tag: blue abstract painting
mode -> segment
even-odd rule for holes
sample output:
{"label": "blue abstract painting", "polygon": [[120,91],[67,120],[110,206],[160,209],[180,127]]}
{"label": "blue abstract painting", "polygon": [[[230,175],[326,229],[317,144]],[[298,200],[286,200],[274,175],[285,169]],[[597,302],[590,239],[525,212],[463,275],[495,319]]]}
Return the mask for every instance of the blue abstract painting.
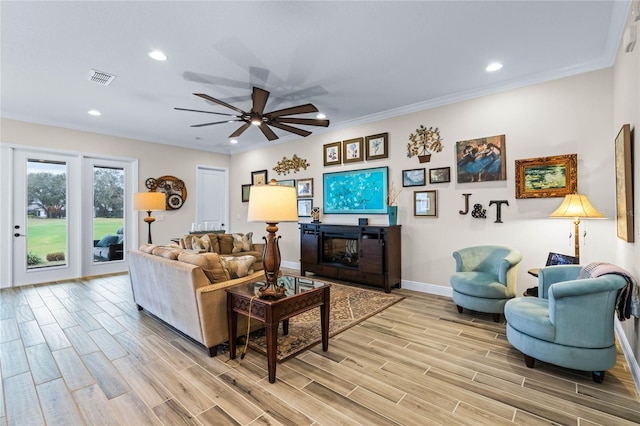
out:
{"label": "blue abstract painting", "polygon": [[324,214],[387,214],[388,167],[377,167],[379,168],[364,169],[323,174]]}

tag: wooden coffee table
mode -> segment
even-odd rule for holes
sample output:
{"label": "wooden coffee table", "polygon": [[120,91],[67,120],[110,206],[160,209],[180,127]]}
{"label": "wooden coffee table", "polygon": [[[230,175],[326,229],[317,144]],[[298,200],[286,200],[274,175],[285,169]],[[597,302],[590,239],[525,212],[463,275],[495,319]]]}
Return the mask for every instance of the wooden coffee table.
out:
{"label": "wooden coffee table", "polygon": [[330,300],[330,284],[321,281],[286,275],[279,278],[279,282],[284,284],[286,289],[286,297],[275,300],[260,299],[257,295],[257,289],[263,284],[259,282],[254,282],[237,286],[227,289],[227,316],[229,331],[229,350],[231,359],[236,359],[237,319],[238,313],[264,323],[266,336],[269,382],[274,384],[276,376],[277,346],[278,330],[279,323],[283,321],[283,334],[288,335],[289,318],[319,306],[322,337],[322,351],[328,351]]}

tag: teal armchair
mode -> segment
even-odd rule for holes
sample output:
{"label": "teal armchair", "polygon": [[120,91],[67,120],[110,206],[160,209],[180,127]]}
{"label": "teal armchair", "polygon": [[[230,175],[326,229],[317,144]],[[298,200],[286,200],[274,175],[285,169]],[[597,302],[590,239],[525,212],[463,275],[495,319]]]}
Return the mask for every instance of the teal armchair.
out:
{"label": "teal armchair", "polygon": [[462,313],[464,308],[480,312],[492,313],[495,322],[499,322],[507,301],[516,296],[516,289],[517,267],[522,258],[520,252],[508,247],[496,245],[487,245],[463,248],[453,252],[453,256],[456,262],[456,272],[451,276],[450,283],[453,290],[453,300],[457,307],[458,312]]}
{"label": "teal armchair", "polygon": [[605,371],[613,367],[616,361],[616,354],[614,327],[614,313],[618,292],[628,284],[623,276],[609,273],[595,278],[577,279],[582,267],[578,265],[561,265],[541,268],[539,272],[539,297],[521,297],[510,300],[505,307],[506,328],[508,341],[523,354],[527,367],[533,368],[536,359],[563,367],[591,372],[594,382],[601,383],[604,378]]}

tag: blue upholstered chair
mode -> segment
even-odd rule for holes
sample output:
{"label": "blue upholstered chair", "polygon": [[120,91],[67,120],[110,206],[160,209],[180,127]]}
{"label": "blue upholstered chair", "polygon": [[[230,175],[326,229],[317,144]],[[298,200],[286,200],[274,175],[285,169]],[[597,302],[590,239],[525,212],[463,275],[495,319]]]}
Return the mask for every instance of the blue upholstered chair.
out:
{"label": "blue upholstered chair", "polygon": [[616,361],[616,353],[614,329],[614,312],[618,291],[626,286],[626,279],[619,275],[607,274],[595,278],[577,279],[582,267],[578,265],[559,265],[539,269],[539,297],[520,297],[509,301],[505,307],[507,339],[517,349],[523,353],[527,367],[533,368],[536,359],[552,364],[577,370],[592,371],[592,377],[595,382],[602,383],[605,371],[613,367]]}
{"label": "blue upholstered chair", "polygon": [[456,271],[451,277],[450,281],[453,292],[453,300],[457,306],[458,312],[462,313],[464,308],[480,312],[492,313],[495,322],[500,322],[500,315],[504,310],[505,303],[516,295],[516,287],[517,267],[522,258],[520,252],[509,247],[493,245],[463,248],[454,252],[453,256],[456,261]]}

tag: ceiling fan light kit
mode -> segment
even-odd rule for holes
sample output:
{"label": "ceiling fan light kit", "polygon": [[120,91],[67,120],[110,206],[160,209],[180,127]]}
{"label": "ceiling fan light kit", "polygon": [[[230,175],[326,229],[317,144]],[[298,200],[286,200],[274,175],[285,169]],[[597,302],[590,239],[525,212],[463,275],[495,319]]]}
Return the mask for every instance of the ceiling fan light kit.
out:
{"label": "ceiling fan light kit", "polygon": [[265,113],[264,111],[270,92],[254,86],[252,96],[252,109],[248,112],[203,93],[194,93],[194,95],[213,103],[223,106],[234,111],[239,114],[221,113],[217,112],[182,108],[174,108],[178,110],[228,116],[235,118],[219,121],[193,125],[190,127],[202,127],[232,122],[245,122],[228,137],[233,138],[239,137],[243,133],[252,125],[258,127],[270,142],[279,138],[270,127],[275,127],[279,129],[305,137],[311,134],[312,132],[289,125],[289,124],[328,127],[330,121],[325,119],[311,118],[289,117],[295,115],[318,112],[319,111],[314,105],[309,103]]}

